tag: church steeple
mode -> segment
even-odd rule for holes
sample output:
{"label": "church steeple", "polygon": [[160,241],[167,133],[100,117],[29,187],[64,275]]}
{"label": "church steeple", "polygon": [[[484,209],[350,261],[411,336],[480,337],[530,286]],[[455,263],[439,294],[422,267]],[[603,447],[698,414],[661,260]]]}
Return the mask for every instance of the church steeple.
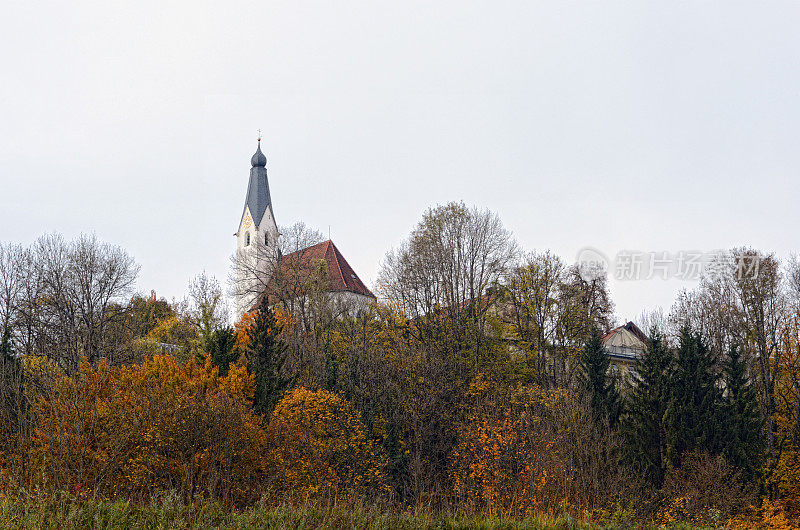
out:
{"label": "church steeple", "polygon": [[251,160],[251,166],[245,202],[236,235],[237,240],[236,291],[236,303],[238,316],[250,309],[263,291],[280,256],[278,244],[278,230],[272,205],[266,166],[267,158],[261,150],[261,138],[259,133],[257,149]]}
{"label": "church steeple", "polygon": [[264,214],[267,209],[272,207],[266,167],[266,157],[261,150],[260,141],[259,137],[257,149],[251,159],[251,164],[250,175],[247,194],[245,208],[249,208],[251,215],[256,226],[260,226]]}

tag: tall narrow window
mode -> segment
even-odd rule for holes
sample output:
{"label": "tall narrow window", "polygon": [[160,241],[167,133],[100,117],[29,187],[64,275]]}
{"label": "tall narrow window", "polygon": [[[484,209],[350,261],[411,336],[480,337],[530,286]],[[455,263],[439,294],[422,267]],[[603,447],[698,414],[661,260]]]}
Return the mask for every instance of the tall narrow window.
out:
{"label": "tall narrow window", "polygon": [[247,232],[245,238],[245,246],[249,246],[250,244],[250,234],[251,233]]}
{"label": "tall narrow window", "polygon": [[267,231],[264,236],[264,241],[266,246],[269,246],[269,234]]}

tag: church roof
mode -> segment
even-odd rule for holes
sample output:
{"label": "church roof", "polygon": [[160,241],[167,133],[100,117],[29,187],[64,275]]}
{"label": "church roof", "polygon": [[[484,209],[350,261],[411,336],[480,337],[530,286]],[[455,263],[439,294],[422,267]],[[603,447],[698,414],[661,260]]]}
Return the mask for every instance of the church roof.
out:
{"label": "church roof", "polygon": [[313,245],[286,255],[282,256],[276,273],[272,275],[267,287],[267,292],[269,303],[274,303],[275,299],[274,292],[279,287],[275,284],[276,278],[289,278],[306,274],[313,269],[314,264],[321,260],[326,263],[328,275],[328,292],[350,292],[374,298],[374,295],[361,280],[339,250],[330,239],[321,243]]}
{"label": "church roof", "polygon": [[245,209],[249,208],[251,215],[256,226],[260,226],[261,221],[268,206],[272,207],[266,167],[266,158],[260,148],[260,141],[259,139],[257,150],[251,159],[251,164],[250,175],[247,194],[246,198]]}

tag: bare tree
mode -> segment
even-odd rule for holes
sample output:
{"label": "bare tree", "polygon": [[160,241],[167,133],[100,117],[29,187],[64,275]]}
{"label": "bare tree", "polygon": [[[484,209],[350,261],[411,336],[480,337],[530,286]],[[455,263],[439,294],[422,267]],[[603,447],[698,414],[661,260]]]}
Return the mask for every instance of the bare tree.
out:
{"label": "bare tree", "polygon": [[17,245],[8,245],[0,244],[0,452],[11,452],[25,438],[29,424],[27,416],[27,402],[24,390],[24,372],[21,358],[16,350],[15,329],[17,325],[19,297],[21,289],[20,280],[20,267],[22,256],[22,248]]}
{"label": "bare tree", "polygon": [[131,256],[120,247],[99,242],[95,236],[81,235],[69,247],[69,274],[72,281],[73,303],[77,308],[80,334],[83,342],[82,350],[90,362],[94,363],[100,358],[105,342],[105,334],[108,323],[113,314],[110,310],[112,303],[117,302],[121,304],[132,292],[140,268]]}
{"label": "bare tree", "polygon": [[793,304],[795,312],[800,312],[800,257],[796,254],[792,254],[788,260],[786,273],[787,289],[790,301]]}
{"label": "bare tree", "polygon": [[783,331],[787,315],[786,297],[782,287],[782,277],[779,263],[773,254],[765,254],[749,248],[740,248],[733,251],[736,267],[734,277],[735,291],[745,326],[747,343],[755,354],[755,362],[760,380],[762,408],[767,425],[767,447],[770,454],[774,454],[775,446],[773,416],[776,410],[775,399],[775,385],[780,376],[779,370],[782,365],[781,335]]}
{"label": "bare tree", "polygon": [[637,324],[640,329],[645,330],[649,334],[650,330],[655,329],[664,334],[669,327],[669,316],[661,306],[648,310],[643,310],[638,318]]}
{"label": "bare tree", "polygon": [[577,263],[568,268],[566,282],[569,292],[567,296],[573,297],[574,301],[578,306],[582,319],[575,322],[583,325],[582,338],[588,338],[591,327],[596,327],[602,332],[608,331],[614,324],[614,304],[610,295],[607,273],[600,268],[588,276]]}
{"label": "bare tree", "polygon": [[400,247],[386,256],[379,279],[381,294],[417,323],[424,342],[449,343],[451,347],[471,349],[476,362],[481,359],[486,315],[492,303],[492,289],[500,284],[516,252],[515,244],[497,215],[487,210],[468,208],[462,203],[450,203],[427,211],[417,227]]}
{"label": "bare tree", "polygon": [[190,310],[191,318],[204,344],[209,340],[213,332],[226,324],[229,318],[229,310],[220,285],[215,278],[204,271],[191,279],[189,284]]}
{"label": "bare tree", "polygon": [[[241,253],[234,257],[230,278],[233,293],[239,300],[239,307],[266,304],[284,310],[293,323],[283,331],[289,346],[285,368],[297,377],[301,384],[320,386],[325,378],[326,362],[332,330],[337,320],[347,314],[355,314],[354,302],[346,296],[340,297],[330,292],[328,265],[318,245],[323,242],[323,235],[302,223],[297,223],[289,227],[281,227],[277,250],[266,245],[264,241],[252,241],[253,248],[249,256]],[[240,304],[242,299],[249,301],[245,304]]]}
{"label": "bare tree", "polygon": [[530,253],[521,264],[511,270],[506,281],[506,288],[504,292],[510,304],[514,331],[525,354],[525,360],[528,368],[533,370],[540,384],[548,384],[553,376],[548,369],[552,364],[556,344],[560,335],[560,329],[568,318],[562,296],[568,268],[558,256],[547,251],[542,253]]}
{"label": "bare tree", "polygon": [[[274,294],[288,297],[292,294],[283,292],[289,289],[303,290],[303,279],[300,274],[300,265],[306,262],[302,259],[308,248],[323,241],[321,233],[308,227],[301,221],[289,227],[280,227],[277,245],[272,241],[268,242],[255,237],[249,248],[243,251],[238,251],[231,258],[231,267],[229,277],[230,293],[237,301],[237,311],[245,312],[261,301],[264,296],[269,296],[268,290]],[[283,256],[294,255],[298,257],[294,268],[281,264]],[[296,281],[297,285],[292,286],[291,279]]]}
{"label": "bare tree", "polygon": [[18,267],[17,271],[19,284],[19,296],[16,307],[17,314],[16,321],[16,333],[20,348],[18,353],[27,354],[33,354],[37,349],[37,345],[41,340],[43,327],[44,303],[44,282],[42,276],[42,269],[36,266],[36,261],[32,248],[25,248],[19,256]]}
{"label": "bare tree", "polygon": [[95,236],[82,235],[69,244],[59,234],[49,234],[39,238],[29,250],[17,253],[19,262],[17,315],[19,332],[25,353],[39,353],[52,358],[69,370],[74,370],[80,357],[84,356],[92,362],[97,361],[107,346],[107,330],[111,319],[119,317],[119,307],[124,307],[126,298],[131,292],[139,270],[132,257],[119,247],[99,242]]}
{"label": "bare tree", "polygon": [[20,278],[20,271],[23,255],[23,251],[22,247],[18,245],[6,244],[0,243],[0,333],[12,328],[12,324],[14,324],[17,317],[19,299],[22,288]]}
{"label": "bare tree", "polygon": [[669,326],[664,331],[672,342],[677,343],[681,328],[685,325],[702,334],[709,345],[716,352],[726,352],[732,343],[741,344],[743,340],[743,316],[736,296],[732,267],[728,266],[719,273],[704,276],[701,280],[698,288],[692,291],[682,291],[672,306],[668,320]]}

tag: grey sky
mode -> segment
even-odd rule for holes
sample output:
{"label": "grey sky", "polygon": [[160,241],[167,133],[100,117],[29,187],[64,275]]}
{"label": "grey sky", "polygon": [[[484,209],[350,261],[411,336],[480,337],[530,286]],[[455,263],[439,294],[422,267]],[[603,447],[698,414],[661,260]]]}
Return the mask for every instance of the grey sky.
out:
{"label": "grey sky", "polygon": [[[59,231],[71,237],[85,230],[127,248],[142,266],[139,289],[168,297],[183,296],[189,278],[204,269],[222,279],[226,277],[258,128],[262,128],[275,213],[280,225],[301,220],[331,236],[362,278],[372,287],[383,255],[409,233],[427,207],[454,199],[496,210],[524,249],[550,249],[571,261],[588,244],[611,256],[623,249],[650,251],[708,250],[746,244],[785,255],[798,247],[800,169],[800,2],[497,2],[197,2],[36,2],[4,1],[0,31],[0,240],[30,242],[45,231]],[[635,318],[643,308],[670,304],[678,289],[696,285],[691,282],[653,280],[610,283],[620,318]]]}

